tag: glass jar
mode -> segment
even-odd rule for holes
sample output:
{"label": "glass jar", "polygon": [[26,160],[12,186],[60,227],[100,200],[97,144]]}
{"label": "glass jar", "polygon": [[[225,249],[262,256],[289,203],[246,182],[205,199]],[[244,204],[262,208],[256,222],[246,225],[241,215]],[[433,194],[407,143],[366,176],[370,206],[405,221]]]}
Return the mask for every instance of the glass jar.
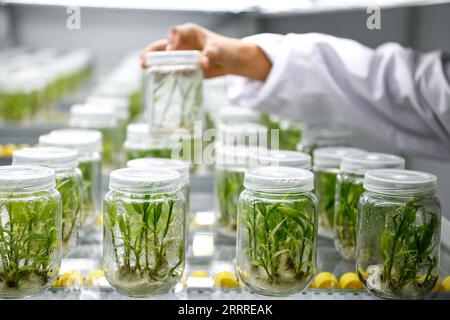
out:
{"label": "glass jar", "polygon": [[335,230],[334,241],[336,249],[344,259],[354,262],[356,250],[356,239],[357,215],[359,199],[364,190],[363,185],[364,174],[368,171],[374,169],[388,169],[386,168],[400,169],[404,168],[405,162],[403,158],[394,155],[379,153],[364,153],[360,154],[348,155],[341,160],[341,172],[337,175],[334,226]]}
{"label": "glass jar", "polygon": [[251,166],[250,159],[250,154],[254,153],[256,149],[254,148],[239,146],[227,146],[217,145],[215,150],[216,154],[215,173],[215,189],[214,187],[217,229],[220,234],[231,239],[236,239],[238,202],[240,193],[244,190],[244,171]]}
{"label": "glass jar", "polygon": [[238,229],[237,240],[237,270],[240,278],[250,290],[256,293],[266,295],[285,295],[298,293],[305,289],[314,276],[316,268],[317,216],[317,199],[313,193],[314,185],[314,178],[312,172],[302,169],[287,167],[257,167],[245,172],[245,191],[241,193],[239,200]]}
{"label": "glass jar", "polygon": [[173,170],[160,168],[151,170],[147,169],[125,168],[111,172],[109,186],[110,190],[106,195],[104,201],[104,221],[103,266],[107,280],[114,289],[123,294],[136,297],[142,297],[167,293],[172,290],[179,281],[184,270],[185,258],[186,224],[185,200],[180,189],[181,174]]}
{"label": "glass jar", "polygon": [[[265,125],[269,130],[279,130],[279,135],[278,148],[284,150],[290,150],[294,151],[297,150],[297,145],[301,142],[303,133],[307,127],[307,125],[303,123],[284,119],[280,119],[280,118],[274,115],[266,114],[262,114],[260,118],[261,123]],[[274,145],[271,145],[271,149],[275,147]]]}
{"label": "glass jar", "polygon": [[132,168],[146,169],[163,168],[171,169],[177,171],[181,176],[181,190],[183,194],[186,201],[186,213],[189,214],[190,185],[189,178],[189,174],[190,164],[185,161],[174,159],[147,158],[146,158],[138,158],[127,162],[127,167]]}
{"label": "glass jar", "polygon": [[314,167],[313,169],[315,177],[315,193],[318,198],[319,204],[319,236],[331,239],[333,238],[336,185],[337,174],[340,172],[340,166],[343,157],[366,152],[361,149],[346,147],[323,147],[314,150]]}
{"label": "glass jar", "polygon": [[311,156],[308,154],[300,152],[284,150],[274,150],[259,148],[257,153],[250,155],[253,165],[258,166],[275,166],[294,167],[309,170],[311,169]]}
{"label": "glass jar", "polygon": [[61,260],[61,198],[55,187],[55,175],[54,170],[48,168],[36,166],[0,166],[0,226],[1,230],[0,243],[0,298],[21,298],[38,294],[48,289],[59,272]]}
{"label": "glass jar", "polygon": [[0,120],[4,120],[6,122],[25,122],[30,120],[37,110],[37,95],[34,84],[20,76],[11,72],[9,72],[4,75],[0,75]]}
{"label": "glass jar", "polygon": [[127,126],[130,120],[130,116],[129,105],[128,99],[121,97],[109,97],[95,96],[91,96],[86,99],[86,104],[97,106],[106,106],[114,108],[117,118],[118,123],[117,128],[119,133],[118,135],[120,146],[125,142],[126,136]]}
{"label": "glass jar", "polygon": [[39,143],[42,146],[66,148],[78,151],[78,167],[82,173],[83,181],[82,209],[80,218],[81,222],[81,239],[88,242],[91,241],[91,235],[95,236],[92,240],[97,241],[97,236],[101,223],[101,152],[101,133],[97,131],[82,129],[61,129],[51,131],[49,134],[40,136]]}
{"label": "glass jar", "polygon": [[118,122],[117,116],[113,107],[101,106],[102,107],[89,105],[78,104],[72,106],[70,110],[70,126],[75,128],[92,129],[102,132],[102,170],[110,170],[120,166],[120,150],[121,146],[119,136],[119,131],[117,130]]}
{"label": "glass jar", "polygon": [[391,170],[375,170],[367,172],[364,179],[364,192],[360,199],[359,218],[357,233],[357,270],[360,278],[364,285],[371,293],[384,298],[404,299],[409,298],[422,298],[433,290],[439,278],[439,262],[440,230],[441,218],[439,201],[435,195],[437,184],[437,178],[431,174],[414,171],[389,169]]}
{"label": "glass jar", "polygon": [[146,106],[149,118],[149,122],[152,133],[169,133],[178,128],[183,128],[192,132],[194,128],[194,122],[203,119],[203,109],[202,105],[203,95],[203,74],[199,66],[200,51],[159,51],[147,53],[147,63],[149,66],[146,78],[145,93],[146,91]]}
{"label": "glass jar", "polygon": [[37,165],[50,168],[55,170],[56,188],[61,195],[62,207],[62,253],[63,257],[68,256],[77,245],[79,237],[80,219],[80,215],[82,203],[82,174],[78,167],[77,151],[62,148],[42,147],[37,147],[35,148],[27,148],[14,151],[12,161],[13,165]]}
{"label": "glass jar", "polygon": [[[335,127],[327,127],[327,128],[316,126],[313,126],[305,128],[301,142],[297,147],[298,150],[309,154],[313,157],[314,150],[319,147],[345,146],[349,146],[349,140],[352,132],[347,129]],[[313,161],[314,164],[314,158]]]}
{"label": "glass jar", "polygon": [[163,136],[156,136],[151,134],[147,124],[143,123],[134,123],[127,126],[127,137],[123,148],[126,161],[135,159],[148,157],[161,158],[166,158],[170,159],[181,147],[181,143],[169,135]]}

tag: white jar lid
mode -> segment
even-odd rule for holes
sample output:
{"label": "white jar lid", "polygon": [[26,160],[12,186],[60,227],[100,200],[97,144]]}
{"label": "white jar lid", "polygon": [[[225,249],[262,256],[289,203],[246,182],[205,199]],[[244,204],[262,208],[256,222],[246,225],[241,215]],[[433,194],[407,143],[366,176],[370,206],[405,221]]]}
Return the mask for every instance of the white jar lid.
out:
{"label": "white jar lid", "polygon": [[380,169],[378,170],[371,170],[366,173],[364,179],[364,188],[369,191],[382,194],[398,196],[408,196],[435,193],[437,186],[437,177],[428,173],[410,170],[388,169]]}
{"label": "white jar lid", "polygon": [[170,135],[156,135],[151,133],[149,127],[148,123],[132,123],[127,126],[127,131],[126,144],[138,144],[143,147],[154,148],[168,148],[172,149],[178,147],[180,143],[177,138]]}
{"label": "white jar lid", "polygon": [[271,166],[269,167],[261,167],[250,169],[245,171],[244,186],[249,189],[256,191],[281,194],[286,193],[298,193],[312,191],[314,188],[314,176],[312,172],[302,169],[290,167],[279,167]]}
{"label": "white jar lid", "polygon": [[166,168],[174,170],[178,172],[181,176],[181,180],[189,180],[189,175],[190,163],[181,160],[175,159],[153,158],[147,157],[149,158],[140,158],[131,160],[127,162],[127,166],[130,168],[149,169]]}
{"label": "white jar lid", "polygon": [[341,164],[341,170],[345,172],[363,175],[369,170],[376,169],[386,169],[390,168],[397,169],[404,169],[405,164],[405,160],[401,157],[389,154],[379,153],[370,153],[368,152],[366,153],[351,155],[343,157]]}
{"label": "white jar lid", "polygon": [[85,128],[96,128],[100,129],[105,128],[115,128],[117,124],[118,115],[116,113],[114,107],[105,105],[76,104],[71,107],[70,112],[70,126],[74,127]]}
{"label": "white jar lid", "polygon": [[251,156],[259,166],[280,166],[293,167],[305,169],[309,170],[311,167],[311,155],[301,152],[290,151],[284,150],[263,150],[256,154]]}
{"label": "white jar lid", "polygon": [[350,137],[351,133],[349,129],[337,127],[326,127],[328,128],[320,127],[314,127],[307,127],[303,133],[301,145],[306,145],[329,146],[334,146],[345,145]]}
{"label": "white jar lid", "polygon": [[97,106],[101,107],[105,106],[114,108],[118,118],[122,120],[128,119],[129,115],[129,104],[128,99],[121,97],[115,97],[95,96],[91,96],[86,99],[86,104],[94,107]]}
{"label": "white jar lid", "polygon": [[56,130],[52,130],[49,134],[43,135],[39,137],[39,144],[42,146],[46,146],[67,148],[76,150],[80,154],[95,152],[101,152],[102,148],[102,136],[101,132],[95,130],[79,129],[60,129]]}
{"label": "white jar lid", "polygon": [[191,64],[198,64],[200,57],[200,51],[196,50],[173,50],[171,51],[159,51],[149,52],[146,54],[147,62],[148,66],[161,65],[168,65]]}
{"label": "white jar lid", "polygon": [[111,172],[110,176],[109,185],[110,190],[126,193],[146,194],[163,193],[175,191],[180,188],[181,176],[177,171],[171,169],[163,168],[144,169],[136,168],[123,168]]}
{"label": "white jar lid", "polygon": [[314,166],[320,166],[336,168],[340,168],[341,160],[342,162],[343,157],[351,156],[357,154],[365,153],[366,151],[362,149],[347,147],[322,147],[314,150]]}
{"label": "white jar lid", "polygon": [[[242,122],[244,123],[224,124],[218,124],[218,140],[222,143],[226,145],[261,145],[261,143],[267,143],[267,135],[268,129],[264,126],[260,124],[248,122]],[[260,141],[261,138],[264,141]]]}
{"label": "white jar lid", "polygon": [[9,166],[0,166],[0,192],[15,193],[23,193],[47,190],[55,187],[55,171],[49,168],[31,165],[13,165]]}
{"label": "white jar lid", "polygon": [[261,114],[255,110],[251,108],[247,107],[229,106],[224,106],[215,110],[214,115],[216,118],[218,123],[229,124],[244,122],[257,123],[261,120]]}
{"label": "white jar lid", "polygon": [[26,148],[14,151],[13,156],[12,163],[15,165],[37,165],[51,168],[56,170],[63,169],[70,169],[76,167],[78,164],[78,151],[63,148],[45,147],[35,147],[33,148]]}

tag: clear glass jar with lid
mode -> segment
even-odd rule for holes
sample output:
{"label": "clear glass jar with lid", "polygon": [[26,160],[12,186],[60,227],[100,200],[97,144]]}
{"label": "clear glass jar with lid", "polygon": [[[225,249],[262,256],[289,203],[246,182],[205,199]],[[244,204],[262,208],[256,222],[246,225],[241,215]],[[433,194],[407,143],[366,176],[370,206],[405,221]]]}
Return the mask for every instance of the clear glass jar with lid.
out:
{"label": "clear glass jar with lid", "polygon": [[151,157],[158,158],[165,158],[170,159],[181,147],[181,142],[169,135],[157,135],[150,133],[149,126],[145,123],[134,123],[127,126],[127,137],[123,148],[126,161],[141,158]]}
{"label": "clear glass jar with lid", "polygon": [[364,174],[369,170],[380,169],[403,169],[405,165],[405,161],[403,158],[393,155],[381,153],[367,153],[349,155],[344,157],[341,162],[341,172],[337,175],[334,226],[335,230],[334,239],[335,246],[337,250],[344,259],[354,262],[356,251],[356,232],[358,213],[358,207],[359,199],[364,190],[363,185]]}
{"label": "clear glass jar with lid", "polygon": [[277,166],[292,167],[309,170],[311,169],[311,156],[308,154],[302,152],[285,150],[279,150],[259,148],[257,153],[250,155],[250,157],[254,166]]}
{"label": "clear glass jar with lid", "polygon": [[314,150],[319,147],[344,146],[349,146],[349,140],[351,135],[351,131],[345,128],[329,126],[330,127],[316,126],[312,126],[306,128],[303,133],[300,144],[297,147],[298,150],[309,154],[313,157]]}
{"label": "clear glass jar with lid", "polygon": [[194,122],[203,119],[203,108],[202,104],[203,96],[203,73],[199,66],[200,52],[195,50],[189,51],[180,51],[167,51],[151,52],[147,54],[147,63],[149,66],[146,76],[145,82],[146,104],[151,130],[155,133],[169,133],[178,128],[183,128],[192,132],[194,128]]}
{"label": "clear glass jar with lid", "polygon": [[190,187],[189,176],[190,164],[185,161],[174,159],[148,158],[140,158],[128,161],[127,163],[127,167],[132,168],[146,169],[165,168],[174,170],[178,172],[181,176],[181,191],[182,191],[186,201],[186,209],[187,215],[189,212],[189,203]]}
{"label": "clear glass jar with lid", "polygon": [[346,147],[322,147],[314,150],[313,156],[314,158],[314,165],[313,170],[315,177],[315,193],[318,198],[319,204],[319,236],[332,239],[333,238],[335,205],[336,185],[337,175],[340,171],[341,162],[343,157],[355,154],[360,154],[366,151],[361,149]]}
{"label": "clear glass jar with lid", "polygon": [[279,140],[278,147],[279,149],[295,151],[302,139],[303,133],[307,128],[307,126],[305,123],[284,119],[278,117],[278,116],[270,114],[261,114],[260,122],[264,125],[270,130],[279,130]]}
{"label": "clear glass jar with lid", "polygon": [[76,246],[79,238],[80,218],[82,202],[82,174],[78,167],[77,151],[68,149],[48,147],[37,147],[33,148],[27,148],[14,151],[12,161],[13,165],[37,165],[50,168],[55,170],[56,184],[56,190],[61,194],[62,208],[62,250],[63,257],[68,256]]}
{"label": "clear glass jar with lid", "polygon": [[439,258],[441,218],[440,203],[436,196],[437,179],[434,175],[416,171],[387,169],[368,171],[364,178],[364,192],[360,199],[358,228],[357,229],[357,268],[359,276],[364,285],[371,293],[384,298],[404,299],[409,298],[422,298],[432,291],[439,278]]}
{"label": "clear glass jar with lid", "polygon": [[215,186],[214,190],[215,196],[215,203],[216,219],[218,232],[228,238],[235,239],[237,226],[237,219],[238,201],[240,193],[244,190],[244,175],[245,169],[251,167],[255,162],[254,158],[250,158],[250,155],[258,152],[258,148],[254,147],[234,146],[224,146],[217,144],[215,150],[216,159],[215,166]]}
{"label": "clear glass jar with lid", "polygon": [[110,173],[109,190],[104,199],[104,223],[103,262],[106,278],[112,287],[122,294],[137,297],[162,294],[170,292],[180,280],[184,269],[185,261],[186,223],[185,199],[181,190],[181,175],[174,170],[161,168],[151,169],[123,168]]}
{"label": "clear glass jar with lid", "polygon": [[117,115],[113,107],[109,107],[104,105],[100,107],[86,104],[76,104],[71,107],[70,112],[70,126],[76,128],[96,130],[102,132],[102,170],[110,170],[120,166],[120,150],[121,146],[119,137],[119,133],[117,129],[118,123]]}
{"label": "clear glass jar with lid", "polygon": [[101,150],[102,146],[101,141],[101,133],[93,130],[79,129],[61,129],[51,131],[49,134],[40,136],[39,141],[40,146],[65,148],[78,151],[78,167],[81,171],[83,179],[83,186],[82,207],[80,219],[81,219],[81,238],[85,241],[90,241],[90,234],[97,234],[101,225]]}
{"label": "clear glass jar with lid", "polygon": [[313,173],[307,170],[289,167],[273,167],[258,167],[245,171],[245,191],[241,193],[239,200],[238,228],[237,237],[237,270],[240,278],[251,291],[265,295],[286,295],[298,293],[305,289],[314,276],[316,270],[317,214],[317,199],[313,193],[314,185]]}
{"label": "clear glass jar with lid", "polygon": [[50,287],[54,279],[58,275],[61,261],[61,196],[55,188],[55,173],[53,169],[36,166],[0,166],[0,210],[1,214],[0,221],[1,234],[0,241],[0,298],[21,298],[38,294]]}

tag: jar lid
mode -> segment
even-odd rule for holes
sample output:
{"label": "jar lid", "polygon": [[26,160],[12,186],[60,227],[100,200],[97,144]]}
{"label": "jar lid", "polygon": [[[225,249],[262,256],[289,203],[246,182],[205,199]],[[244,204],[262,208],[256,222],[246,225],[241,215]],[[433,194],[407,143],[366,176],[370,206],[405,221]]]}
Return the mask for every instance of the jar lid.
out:
{"label": "jar lid", "polygon": [[12,160],[13,164],[18,165],[37,165],[51,168],[56,170],[61,169],[68,169],[76,167],[78,164],[78,151],[63,148],[45,147],[35,147],[33,148],[26,148],[14,151]]}
{"label": "jar lid", "polygon": [[365,153],[368,152],[362,149],[347,147],[322,147],[314,150],[313,157],[314,155],[314,166],[322,166],[336,168],[340,168],[341,160],[342,162],[343,157],[350,156],[357,154]]}
{"label": "jar lid", "polygon": [[141,144],[144,146],[151,148],[174,148],[180,145],[178,140],[170,135],[156,135],[151,133],[149,127],[148,123],[132,123],[127,126],[127,134],[126,143],[132,143]]}
{"label": "jar lid", "polygon": [[328,128],[320,127],[313,127],[307,127],[303,134],[301,145],[333,146],[339,145],[343,145],[347,144],[349,137],[350,139],[351,132],[349,129],[338,127],[326,127]]}
{"label": "jar lid", "polygon": [[160,168],[166,168],[174,170],[178,172],[181,176],[181,180],[189,180],[189,175],[190,163],[181,160],[175,159],[153,158],[147,157],[149,158],[140,158],[131,160],[126,163],[129,168],[151,169]]}
{"label": "jar lid", "polygon": [[255,159],[255,161],[258,165],[265,166],[280,166],[293,167],[305,169],[309,170],[311,167],[311,156],[305,153],[301,152],[290,151],[284,150],[260,150],[260,153],[253,155],[252,153],[251,157]]}
{"label": "jar lid", "polygon": [[31,165],[11,165],[7,166],[0,166],[0,192],[17,193],[23,193],[47,190],[55,187],[55,171],[50,168]]}
{"label": "jar lid", "polygon": [[113,107],[116,113],[118,118],[123,120],[128,119],[129,115],[129,104],[128,99],[121,97],[115,97],[95,96],[91,96],[86,99],[86,105],[98,106],[102,107],[105,106],[109,107]]}
{"label": "jar lid", "polygon": [[285,193],[298,193],[312,191],[314,188],[314,176],[312,172],[303,169],[290,167],[281,167],[271,166],[269,167],[261,167],[250,169],[245,171],[244,186],[249,189],[262,192],[282,194]]}
{"label": "jar lid", "polygon": [[244,123],[222,124],[218,124],[218,140],[227,145],[259,145],[262,143],[267,144],[267,128],[260,124],[248,122],[242,122]]}
{"label": "jar lid", "polygon": [[371,170],[366,173],[364,179],[364,188],[369,191],[382,194],[401,196],[408,196],[434,193],[437,187],[437,177],[428,173],[410,170],[388,169],[380,169],[378,170]]}
{"label": "jar lid", "polygon": [[147,63],[149,66],[158,65],[168,65],[191,64],[197,64],[200,58],[200,51],[196,50],[173,50],[169,51],[155,51],[146,53]]}
{"label": "jar lid", "polygon": [[164,193],[174,191],[180,188],[181,175],[176,171],[171,169],[163,168],[141,169],[143,168],[123,168],[110,172],[109,188],[114,191],[128,193],[145,194]]}
{"label": "jar lid", "polygon": [[248,167],[252,165],[256,165],[257,163],[254,157],[251,157],[251,155],[258,154],[262,149],[254,146],[249,146],[223,145],[219,143],[216,143],[215,148],[215,158],[216,164],[221,165],[235,166]]}
{"label": "jar lid", "polygon": [[39,137],[39,144],[42,146],[60,147],[77,150],[79,154],[86,153],[97,152],[101,152],[102,148],[102,136],[101,132],[93,130],[81,129],[60,129],[56,130],[52,130],[49,134],[43,135]]}
{"label": "jar lid", "polygon": [[375,169],[386,169],[390,168],[397,169],[403,169],[405,165],[405,160],[401,157],[389,154],[379,153],[371,153],[367,152],[367,153],[356,154],[343,157],[341,164],[341,170],[345,172],[357,174],[365,174],[368,170]]}
{"label": "jar lid", "polygon": [[228,124],[244,122],[251,123],[258,123],[260,120],[261,114],[255,110],[251,108],[247,107],[229,106],[224,106],[219,108],[215,112],[215,116],[217,119],[218,123]]}
{"label": "jar lid", "polygon": [[84,128],[115,128],[117,124],[117,115],[115,111],[114,107],[105,105],[77,104],[76,104],[71,107],[70,112],[70,126]]}

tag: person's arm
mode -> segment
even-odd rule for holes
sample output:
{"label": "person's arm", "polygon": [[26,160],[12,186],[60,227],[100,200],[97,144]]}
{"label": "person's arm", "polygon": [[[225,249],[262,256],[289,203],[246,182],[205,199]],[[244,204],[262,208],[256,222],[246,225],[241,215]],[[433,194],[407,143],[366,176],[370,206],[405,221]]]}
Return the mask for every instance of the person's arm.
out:
{"label": "person's arm", "polygon": [[450,58],[448,54],[437,52],[422,54],[393,43],[383,45],[376,49],[368,48],[355,41],[321,34],[289,34],[285,36],[269,34],[262,34],[243,39],[244,42],[258,44],[273,64],[268,77],[264,82],[233,76],[229,93],[234,102],[257,108],[262,111],[280,114],[294,118],[299,114],[298,107],[305,101],[309,101],[309,108],[314,108],[314,101],[320,102],[323,97],[350,121],[357,124],[377,136],[394,142],[402,150],[435,158],[450,159]]}

